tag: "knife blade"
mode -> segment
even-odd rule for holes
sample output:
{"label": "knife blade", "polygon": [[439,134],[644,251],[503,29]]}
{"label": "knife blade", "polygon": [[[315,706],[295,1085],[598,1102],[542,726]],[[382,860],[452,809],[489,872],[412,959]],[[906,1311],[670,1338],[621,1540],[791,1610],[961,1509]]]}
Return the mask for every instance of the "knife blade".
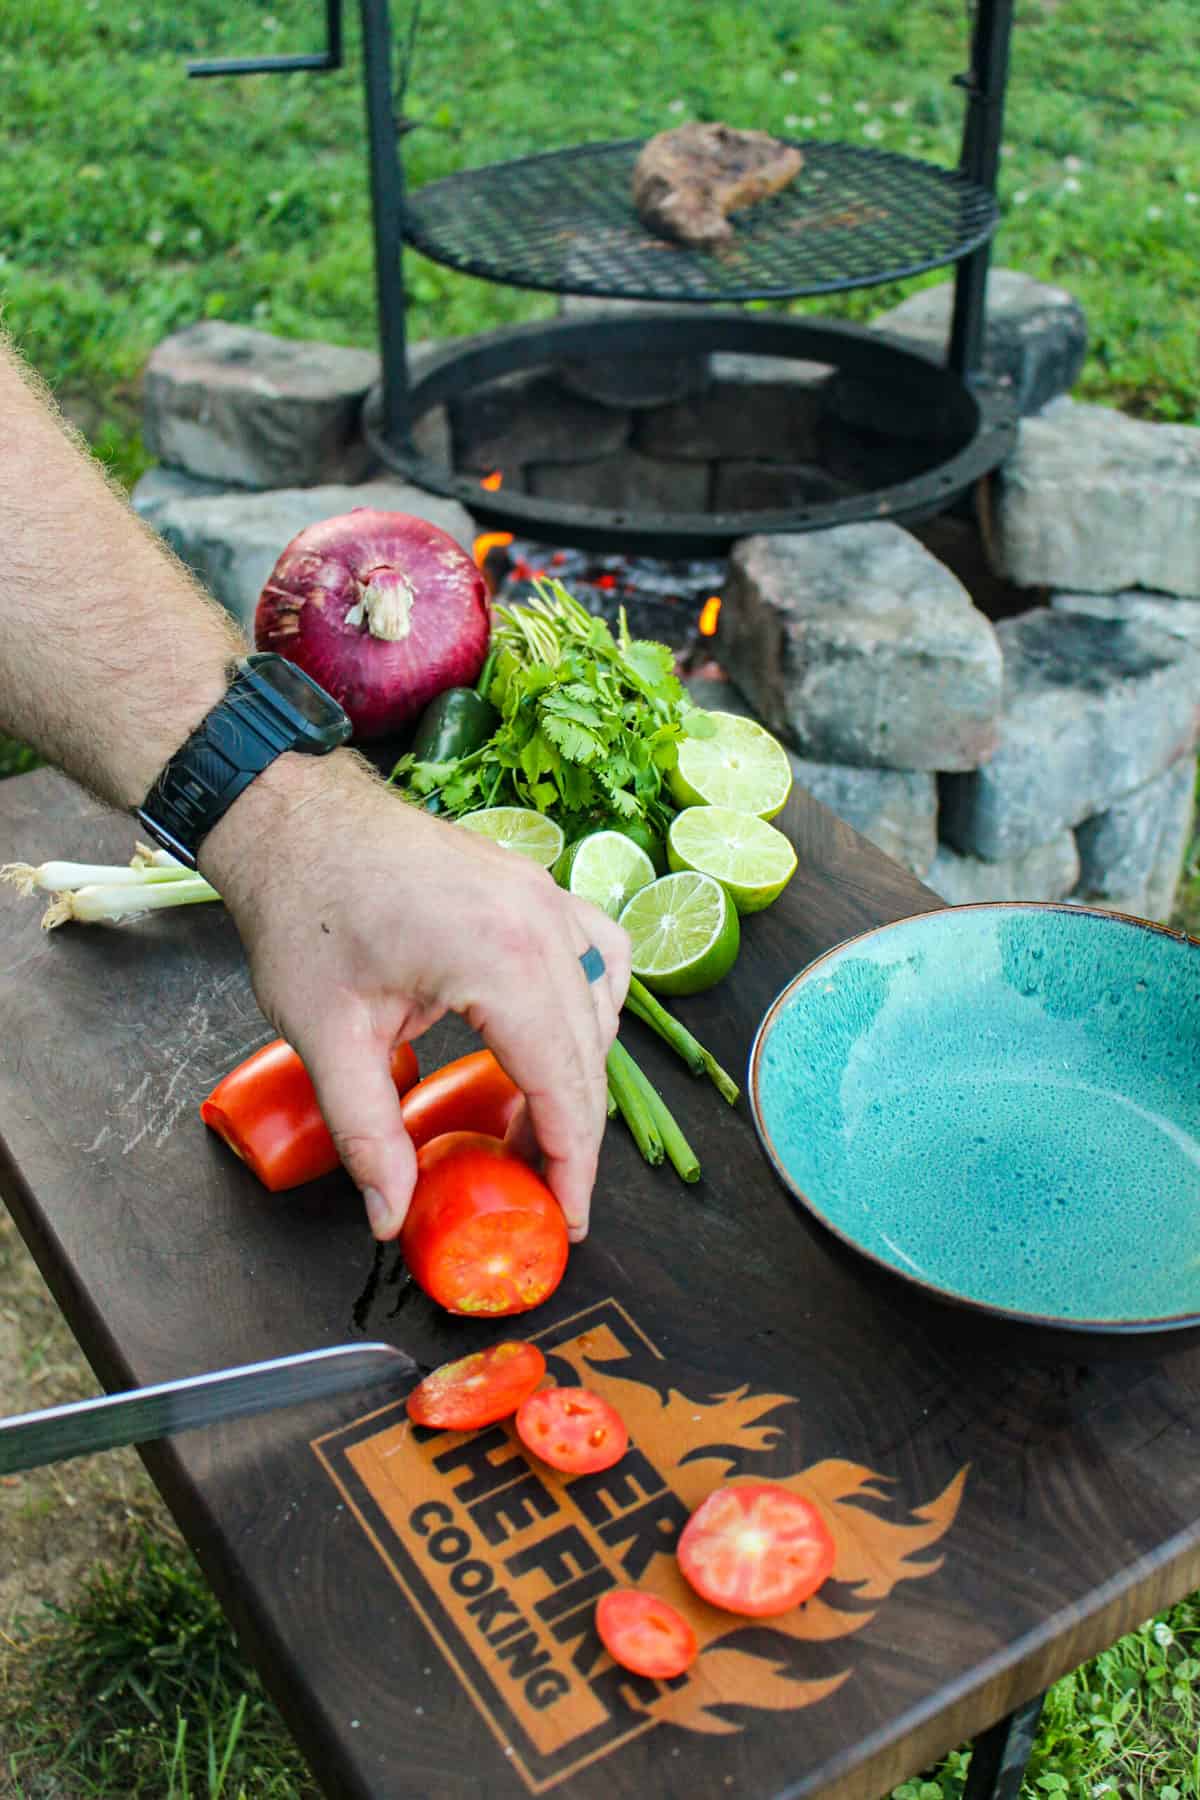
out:
{"label": "knife blade", "polygon": [[396,1381],[426,1372],[405,1352],[383,1341],[336,1346],[188,1377],[0,1419],[0,1475],[125,1445],[140,1443],[215,1423],[387,1381]]}

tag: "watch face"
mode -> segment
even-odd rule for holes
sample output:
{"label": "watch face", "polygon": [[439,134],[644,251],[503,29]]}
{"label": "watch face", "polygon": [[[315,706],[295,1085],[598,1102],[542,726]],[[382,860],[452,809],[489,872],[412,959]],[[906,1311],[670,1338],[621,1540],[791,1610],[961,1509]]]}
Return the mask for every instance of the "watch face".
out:
{"label": "watch face", "polygon": [[247,659],[255,674],[269,683],[273,692],[309,726],[318,731],[328,732],[346,717],[337,702],[299,669],[285,659],[274,654]]}

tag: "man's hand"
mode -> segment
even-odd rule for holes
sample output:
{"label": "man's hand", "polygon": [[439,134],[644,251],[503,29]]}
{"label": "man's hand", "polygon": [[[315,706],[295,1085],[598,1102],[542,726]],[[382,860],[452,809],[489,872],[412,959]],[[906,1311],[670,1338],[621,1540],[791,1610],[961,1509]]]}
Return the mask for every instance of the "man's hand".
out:
{"label": "man's hand", "polygon": [[[517,856],[407,806],[350,751],[319,758],[286,753],[247,788],[202,845],[201,867],[221,893],[242,934],[260,1007],[306,1062],[343,1161],[364,1192],[375,1235],[392,1238],[400,1228],[414,1184],[415,1161],[388,1073],[388,1051],[397,1038],[416,1038],[448,1009],[465,1014],[527,1097],[527,1118],[574,1238],[584,1236],[606,1108],[605,1059],[629,979],[629,938],[601,912],[560,891],[548,875]],[[134,809],[170,756],[225,692],[227,664],[249,647],[227,616],[114,493],[0,333],[0,531],[7,559],[0,589],[0,716],[5,728],[114,805]],[[578,957],[593,943],[605,959],[607,976],[590,987]]]}
{"label": "man's hand", "polygon": [[[526,1096],[529,1126],[575,1242],[586,1234],[590,1199],[606,1116],[605,1056],[616,1032],[629,978],[628,935],[597,908],[560,890],[546,871],[511,852],[401,802],[356,756],[341,752],[316,760],[287,754],[255,781],[212,832],[201,850],[201,869],[220,891],[246,945],[257,1002],[307,1065],[342,1161],[363,1193],[374,1234],[384,1240],[399,1232],[412,1194],[417,1167],[388,1070],[390,1048],[398,1038],[415,1040],[449,1010],[467,1017]],[[578,959],[591,944],[601,951],[606,974],[590,985]]]}

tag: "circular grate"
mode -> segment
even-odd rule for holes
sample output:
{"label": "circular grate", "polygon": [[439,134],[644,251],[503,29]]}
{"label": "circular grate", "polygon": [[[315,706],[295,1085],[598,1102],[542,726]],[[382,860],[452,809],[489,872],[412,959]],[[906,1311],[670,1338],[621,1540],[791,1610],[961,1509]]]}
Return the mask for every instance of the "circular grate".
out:
{"label": "circular grate", "polygon": [[629,299],[713,302],[825,293],[890,281],[955,261],[985,242],[995,230],[998,216],[994,195],[957,172],[896,154],[842,143],[801,142],[805,165],[794,182],[779,194],[734,214],[733,242],[705,251],[668,242],[643,228],[631,201],[632,173],[644,139],[578,146],[472,170],[424,185],[406,198],[405,240],[431,259],[463,272],[516,287]]}

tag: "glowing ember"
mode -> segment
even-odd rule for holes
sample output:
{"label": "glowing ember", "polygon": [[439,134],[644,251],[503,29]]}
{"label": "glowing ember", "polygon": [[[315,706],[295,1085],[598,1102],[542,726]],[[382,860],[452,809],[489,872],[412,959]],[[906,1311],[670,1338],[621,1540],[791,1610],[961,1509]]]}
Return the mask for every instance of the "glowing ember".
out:
{"label": "glowing ember", "polygon": [[496,491],[501,488],[503,481],[502,471],[494,470],[481,479],[480,485],[490,491]]}
{"label": "glowing ember", "polygon": [[[669,645],[681,667],[692,665],[700,642],[714,637],[721,600],[713,590],[725,579],[726,567],[722,560],[667,561],[646,556],[616,554],[553,546],[516,538],[508,531],[481,532],[473,541],[473,554],[495,601],[506,605],[530,600],[539,577],[559,577],[584,607],[617,630],[623,611],[631,632]],[[480,484],[493,490],[501,485],[501,471],[495,471]]]}

